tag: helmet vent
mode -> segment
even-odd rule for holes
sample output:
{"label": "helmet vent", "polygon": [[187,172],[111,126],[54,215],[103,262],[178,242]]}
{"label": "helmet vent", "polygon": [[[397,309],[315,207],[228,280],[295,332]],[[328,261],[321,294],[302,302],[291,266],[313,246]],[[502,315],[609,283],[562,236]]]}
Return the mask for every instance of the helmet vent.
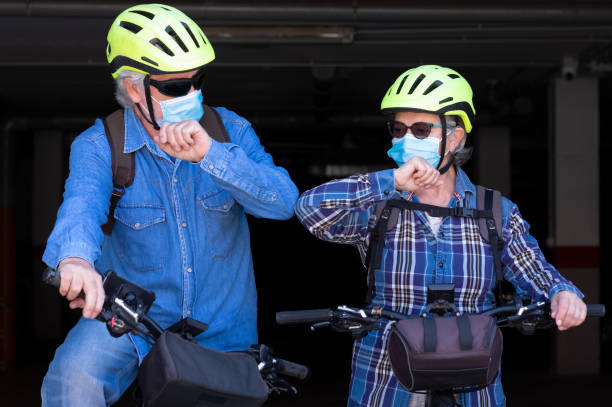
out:
{"label": "helmet vent", "polygon": [[429,86],[425,91],[423,94],[423,95],[427,95],[428,94],[444,83],[436,79],[436,81]]}
{"label": "helmet vent", "polygon": [[170,56],[174,56],[174,54],[162,41],[157,38],[153,38],[155,39],[150,40],[150,43],[158,48]]}
{"label": "helmet vent", "polygon": [[204,44],[207,44],[207,42],[203,35],[200,33],[200,36]]}
{"label": "helmet vent", "polygon": [[149,12],[141,10],[130,10],[130,12],[138,14],[143,16],[151,20],[153,20],[155,16],[155,15]]}
{"label": "helmet vent", "polygon": [[422,81],[424,78],[425,80],[425,76],[424,74],[420,74],[419,76],[413,84],[410,89],[408,93],[408,94],[412,94],[414,91]]}
{"label": "helmet vent", "polygon": [[187,48],[183,42],[171,26],[167,26],[165,30],[174,40],[184,52],[188,52]]}
{"label": "helmet vent", "polygon": [[107,55],[110,55],[111,51],[111,48],[110,43],[107,43],[107,51],[106,49]]}
{"label": "helmet vent", "polygon": [[193,33],[189,27],[185,22],[181,22],[181,23],[192,39],[196,47],[199,48],[199,45],[196,38]]}
{"label": "helmet vent", "polygon": [[135,34],[136,34],[143,29],[142,28],[136,24],[126,21],[122,21],[118,24],[122,27],[130,31]]}
{"label": "helmet vent", "polygon": [[448,74],[447,76],[453,79],[460,78],[460,76],[456,74],[452,73]]}
{"label": "helmet vent", "polygon": [[406,74],[400,83],[396,92],[396,94],[400,94],[402,87],[403,89],[404,84],[408,77]]}
{"label": "helmet vent", "polygon": [[141,59],[144,61],[156,66],[158,66],[158,63],[145,56],[141,56]]}
{"label": "helmet vent", "polygon": [[453,100],[453,97],[448,97],[439,101],[439,104],[441,104],[449,102]]}

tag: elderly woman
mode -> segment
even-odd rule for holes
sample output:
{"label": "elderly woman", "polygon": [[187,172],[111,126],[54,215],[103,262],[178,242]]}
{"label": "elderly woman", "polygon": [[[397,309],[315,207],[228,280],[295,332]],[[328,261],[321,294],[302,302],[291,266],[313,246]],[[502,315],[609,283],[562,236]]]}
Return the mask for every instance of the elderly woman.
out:
{"label": "elderly woman", "polygon": [[[300,197],[296,209],[297,216],[306,228],[319,239],[354,245],[358,249],[364,264],[377,216],[376,207],[386,200],[401,198],[409,201],[451,208],[460,207],[476,208],[476,188],[460,167],[469,157],[471,151],[464,147],[467,133],[471,131],[475,114],[470,84],[453,69],[430,65],[410,69],[399,76],[383,98],[381,106],[382,114],[393,114],[393,120],[388,123],[392,146],[387,154],[396,161],[398,168],[331,181],[306,192]],[[455,286],[455,304],[461,313],[481,312],[495,305],[496,275],[491,247],[480,235],[477,220],[463,217],[432,217],[420,210],[401,210],[386,232],[380,267],[373,272],[369,305],[416,316],[425,310],[428,284],[451,283]],[[517,290],[539,300],[551,301],[552,316],[561,331],[582,323],[586,315],[586,308],[579,290],[547,262],[514,203],[502,198],[501,256],[504,278],[513,284]],[[388,330],[372,331],[366,336],[355,341],[348,406],[423,406],[423,396],[408,392],[399,383],[392,371],[386,349]],[[482,390],[458,395],[463,406],[504,406],[505,399],[499,376],[494,382]]]}

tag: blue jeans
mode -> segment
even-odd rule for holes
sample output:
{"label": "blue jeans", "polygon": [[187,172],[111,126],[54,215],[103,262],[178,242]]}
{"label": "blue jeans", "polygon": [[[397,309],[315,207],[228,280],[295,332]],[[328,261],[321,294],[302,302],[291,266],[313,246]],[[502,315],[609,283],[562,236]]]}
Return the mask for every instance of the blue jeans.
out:
{"label": "blue jeans", "polygon": [[41,390],[42,406],[84,406],[93,407],[109,405],[117,401],[138,375],[139,356],[135,346],[131,339],[126,335],[114,339],[108,332],[104,323],[96,320],[82,318],[68,334],[64,342],[57,350],[44,379]]}

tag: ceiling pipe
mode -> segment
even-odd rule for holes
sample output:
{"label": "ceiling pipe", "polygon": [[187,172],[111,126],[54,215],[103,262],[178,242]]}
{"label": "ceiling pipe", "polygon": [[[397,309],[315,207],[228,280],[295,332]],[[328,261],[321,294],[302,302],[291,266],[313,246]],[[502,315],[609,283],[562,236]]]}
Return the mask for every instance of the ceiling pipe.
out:
{"label": "ceiling pipe", "polygon": [[[259,21],[273,22],[277,21],[286,24],[311,24],[324,22],[330,24],[353,24],[382,22],[413,23],[507,23],[511,22],[564,24],[595,23],[609,24],[612,19],[612,7],[599,4],[581,4],[576,8],[572,2],[557,2],[555,7],[532,6],[528,7],[513,7],[509,1],[508,6],[484,7],[469,6],[463,7],[415,7],[403,6],[404,2],[387,2],[382,4],[378,1],[357,0],[344,2],[314,1],[280,6],[278,2],[268,2],[226,1],[221,4],[203,4],[199,1],[185,1],[172,4],[194,19],[206,21],[240,21],[247,24],[255,24]],[[61,1],[25,0],[0,2],[0,15],[7,16],[59,17],[112,18],[129,6],[120,1],[91,2],[79,1]]]}

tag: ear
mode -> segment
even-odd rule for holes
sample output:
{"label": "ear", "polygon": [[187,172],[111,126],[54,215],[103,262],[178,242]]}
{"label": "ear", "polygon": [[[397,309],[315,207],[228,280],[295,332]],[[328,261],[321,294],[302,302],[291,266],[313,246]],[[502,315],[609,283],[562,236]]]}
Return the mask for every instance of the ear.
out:
{"label": "ear", "polygon": [[128,78],[124,78],[123,81],[124,86],[129,96],[133,103],[138,103],[142,102],[144,98],[143,97],[140,91],[140,89],[139,85]]}
{"label": "ear", "polygon": [[455,150],[462,140],[466,137],[466,132],[464,131],[466,130],[461,127],[457,126],[451,136],[447,138],[447,152],[451,152]]}

